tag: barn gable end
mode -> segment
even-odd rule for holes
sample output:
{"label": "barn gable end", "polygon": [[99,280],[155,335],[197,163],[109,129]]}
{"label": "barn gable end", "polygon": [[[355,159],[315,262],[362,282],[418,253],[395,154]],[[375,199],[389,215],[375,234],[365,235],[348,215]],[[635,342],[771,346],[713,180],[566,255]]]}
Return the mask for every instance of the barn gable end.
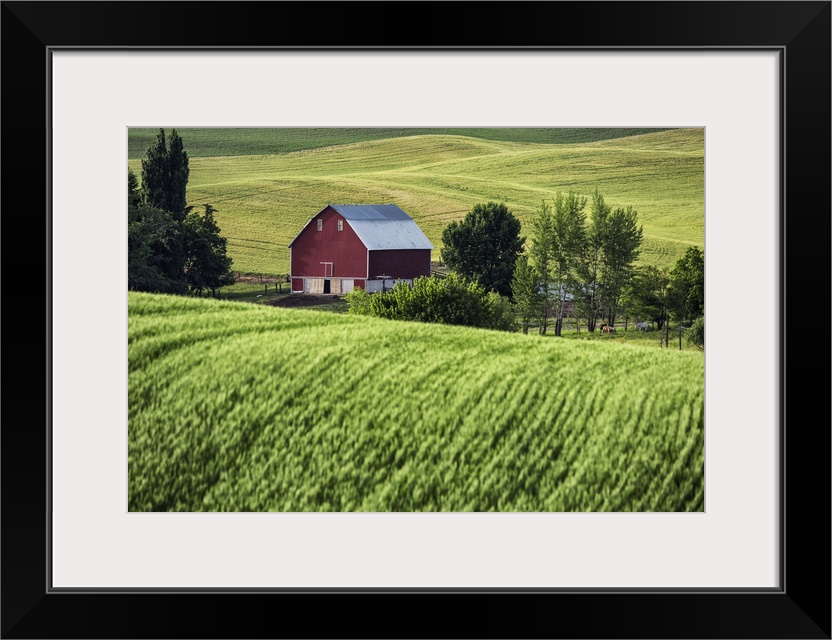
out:
{"label": "barn gable end", "polygon": [[[353,229],[345,221],[343,217],[328,205],[309,221],[289,246],[291,250],[291,276],[313,277],[366,278],[367,266],[367,250]],[[320,220],[320,232],[317,228]]]}

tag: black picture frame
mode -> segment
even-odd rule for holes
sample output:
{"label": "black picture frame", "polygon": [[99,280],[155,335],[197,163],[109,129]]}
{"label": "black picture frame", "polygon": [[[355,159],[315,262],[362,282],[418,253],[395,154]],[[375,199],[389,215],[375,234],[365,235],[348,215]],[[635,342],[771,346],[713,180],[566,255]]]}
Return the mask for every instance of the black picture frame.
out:
{"label": "black picture frame", "polygon": [[[686,638],[829,638],[832,632],[830,562],[830,434],[829,377],[830,210],[830,2],[594,2],[392,3],[246,2],[2,2],[2,108],[3,300],[3,422],[0,434],[2,537],[0,634],[5,638],[457,637]],[[96,49],[139,47],[162,48],[332,47],[355,48],[490,48],[771,49],[779,51],[783,78],[782,107],[781,328],[781,584],[774,590],[595,591],[496,590],[299,591],[109,592],[102,590],[57,593],[50,589],[48,560],[50,381],[49,372],[49,120],[48,95],[50,50],[65,47]],[[310,607],[321,613],[312,620],[300,613]],[[385,30],[367,16],[381,17]]]}

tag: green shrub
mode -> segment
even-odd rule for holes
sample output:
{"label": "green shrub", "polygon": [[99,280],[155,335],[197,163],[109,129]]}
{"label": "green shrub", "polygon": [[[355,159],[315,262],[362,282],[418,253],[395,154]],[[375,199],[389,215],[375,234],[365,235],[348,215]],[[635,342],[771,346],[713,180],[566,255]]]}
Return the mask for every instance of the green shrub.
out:
{"label": "green shrub", "polygon": [[373,315],[370,311],[371,295],[363,289],[356,288],[351,292],[347,293],[344,297],[348,304],[348,313],[356,315]]}
{"label": "green shrub", "polygon": [[487,292],[478,284],[461,279],[454,273],[445,278],[423,277],[415,279],[412,285],[400,281],[388,292],[371,294],[359,289],[346,296],[349,306],[349,313],[394,319],[488,328],[513,332],[516,326],[510,302],[495,292]]}
{"label": "green shrub", "polygon": [[487,298],[491,308],[489,328],[504,331],[516,331],[518,327],[517,321],[513,306],[508,299],[494,292],[489,292]]}
{"label": "green shrub", "polygon": [[700,350],[704,350],[705,339],[704,324],[704,316],[699,316],[687,331],[686,338],[688,342],[697,346]]}

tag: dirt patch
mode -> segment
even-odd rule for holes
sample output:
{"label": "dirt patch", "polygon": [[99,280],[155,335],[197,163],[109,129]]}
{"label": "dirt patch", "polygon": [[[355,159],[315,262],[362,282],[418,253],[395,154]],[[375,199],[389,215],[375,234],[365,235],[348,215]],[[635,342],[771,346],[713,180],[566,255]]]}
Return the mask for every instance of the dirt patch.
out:
{"label": "dirt patch", "polygon": [[286,277],[265,276],[246,274],[235,274],[236,283],[248,283],[246,284],[256,283],[262,284],[285,283],[289,281]]}
{"label": "dirt patch", "polygon": [[330,305],[338,302],[344,298],[336,294],[327,295],[319,294],[289,294],[273,299],[266,303],[272,306],[296,308],[299,307],[308,307],[324,305]]}

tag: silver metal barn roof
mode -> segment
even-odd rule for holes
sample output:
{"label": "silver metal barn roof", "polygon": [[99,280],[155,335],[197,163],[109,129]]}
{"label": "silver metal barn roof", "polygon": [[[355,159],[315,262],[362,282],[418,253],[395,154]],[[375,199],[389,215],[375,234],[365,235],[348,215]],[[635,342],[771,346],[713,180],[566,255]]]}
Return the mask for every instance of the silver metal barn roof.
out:
{"label": "silver metal barn roof", "polygon": [[328,204],[345,219],[368,250],[431,249],[435,248],[412,218],[395,204],[359,205]]}
{"label": "silver metal barn roof", "polygon": [[417,249],[433,249],[433,246],[412,218],[396,205],[392,204],[368,205],[350,205],[330,204],[330,206],[345,218],[368,250]]}
{"label": "silver metal barn roof", "polygon": [[329,206],[333,208],[346,219],[351,221],[356,220],[376,220],[399,221],[411,221],[411,217],[395,204],[363,205],[354,205],[330,204]]}

